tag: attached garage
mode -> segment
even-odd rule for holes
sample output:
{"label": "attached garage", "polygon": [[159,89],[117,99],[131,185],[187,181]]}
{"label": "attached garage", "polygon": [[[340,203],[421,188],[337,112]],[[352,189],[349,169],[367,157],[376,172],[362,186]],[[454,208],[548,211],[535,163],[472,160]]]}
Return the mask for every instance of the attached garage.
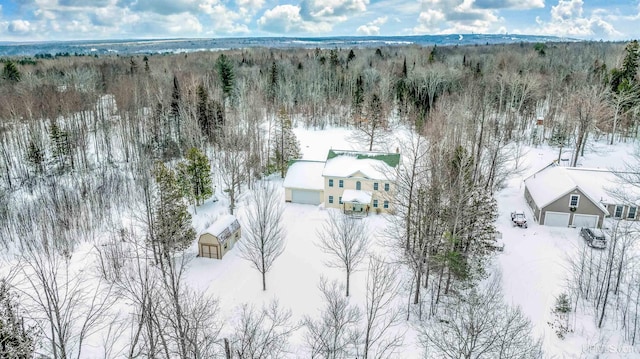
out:
{"label": "attached garage", "polygon": [[291,202],[296,203],[317,205],[321,203],[323,195],[323,191],[319,191],[298,189],[291,189]]}
{"label": "attached garage", "polygon": [[550,226],[563,227],[569,227],[570,214],[568,213],[555,212],[551,212],[547,211],[544,217],[544,225]]}
{"label": "attached garage", "polygon": [[288,168],[283,184],[285,191],[285,201],[295,203],[315,205],[321,204],[324,200],[324,179],[322,176],[322,171],[324,167],[324,162],[318,161],[297,160],[291,163]]}
{"label": "attached garage", "polygon": [[572,226],[577,228],[584,227],[593,228],[597,228],[598,226],[599,216],[595,215],[579,214],[575,214],[574,213]]}

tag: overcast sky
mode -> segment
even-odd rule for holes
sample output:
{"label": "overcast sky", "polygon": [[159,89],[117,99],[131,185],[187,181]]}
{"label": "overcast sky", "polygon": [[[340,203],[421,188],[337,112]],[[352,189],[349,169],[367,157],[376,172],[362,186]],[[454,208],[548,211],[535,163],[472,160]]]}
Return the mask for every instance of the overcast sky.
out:
{"label": "overcast sky", "polygon": [[640,37],[640,0],[0,0],[0,41],[104,39],[248,37],[257,36],[294,36],[391,35],[495,33],[540,34],[599,40],[626,40]]}

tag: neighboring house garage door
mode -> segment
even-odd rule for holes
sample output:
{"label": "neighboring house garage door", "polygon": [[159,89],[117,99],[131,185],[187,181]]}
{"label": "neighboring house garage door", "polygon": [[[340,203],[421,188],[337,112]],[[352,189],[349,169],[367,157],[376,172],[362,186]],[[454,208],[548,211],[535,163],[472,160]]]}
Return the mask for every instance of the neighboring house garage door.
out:
{"label": "neighboring house garage door", "polygon": [[305,190],[297,189],[292,189],[292,202],[295,203],[308,204],[312,204],[316,205],[320,204],[320,191]]}
{"label": "neighboring house garage door", "polygon": [[550,226],[567,227],[569,224],[570,214],[566,213],[554,212],[549,212],[548,210],[545,214],[544,225]]}
{"label": "neighboring house garage door", "polygon": [[594,215],[574,214],[573,219],[573,223],[571,224],[575,227],[583,227],[596,228],[597,226],[599,217],[596,215]]}

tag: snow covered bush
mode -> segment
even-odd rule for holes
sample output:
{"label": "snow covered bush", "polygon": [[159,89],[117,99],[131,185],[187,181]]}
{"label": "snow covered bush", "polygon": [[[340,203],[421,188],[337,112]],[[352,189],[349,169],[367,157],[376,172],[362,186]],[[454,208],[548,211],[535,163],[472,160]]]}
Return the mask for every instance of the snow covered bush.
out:
{"label": "snow covered bush", "polygon": [[555,304],[552,310],[552,313],[554,317],[553,321],[548,323],[554,330],[559,339],[565,339],[566,334],[572,331],[569,326],[569,314],[571,311],[571,307],[568,295],[565,293],[561,293],[556,299]]}

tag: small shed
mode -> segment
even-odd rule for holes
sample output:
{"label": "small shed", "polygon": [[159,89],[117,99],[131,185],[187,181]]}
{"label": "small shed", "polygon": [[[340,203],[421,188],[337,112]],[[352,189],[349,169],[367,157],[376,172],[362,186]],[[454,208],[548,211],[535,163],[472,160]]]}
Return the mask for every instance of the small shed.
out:
{"label": "small shed", "polygon": [[235,244],[240,238],[241,234],[241,230],[239,222],[235,216],[231,215],[224,215],[216,220],[215,222],[199,235],[198,243],[199,251],[199,256],[209,258],[221,259],[226,253],[232,249]]}

